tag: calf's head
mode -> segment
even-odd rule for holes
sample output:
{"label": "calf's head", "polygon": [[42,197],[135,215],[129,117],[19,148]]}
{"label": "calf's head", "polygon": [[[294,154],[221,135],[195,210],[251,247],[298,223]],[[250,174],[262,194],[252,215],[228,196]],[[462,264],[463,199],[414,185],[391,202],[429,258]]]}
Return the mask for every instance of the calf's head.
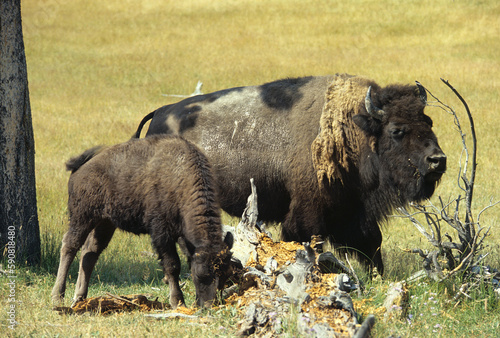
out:
{"label": "calf's head", "polygon": [[204,249],[196,250],[191,259],[191,272],[196,291],[196,301],[198,306],[203,307],[210,307],[216,297],[217,289],[223,287],[226,280],[229,274],[232,255],[230,251],[232,247],[233,239],[232,234],[228,232],[222,244],[219,248],[215,247],[211,247],[209,251]]}
{"label": "calf's head", "polygon": [[391,195],[397,196],[397,204],[404,204],[411,201],[419,201],[430,197],[434,192],[436,186],[446,169],[446,157],[438,144],[437,138],[432,130],[432,120],[423,111],[426,104],[426,92],[422,86],[408,86],[394,85],[379,89],[372,94],[372,87],[368,88],[364,104],[366,114],[362,113],[353,117],[355,123],[366,133],[371,144],[366,147],[361,157],[362,164],[360,170],[363,180],[369,185],[375,185],[383,189],[391,191]]}

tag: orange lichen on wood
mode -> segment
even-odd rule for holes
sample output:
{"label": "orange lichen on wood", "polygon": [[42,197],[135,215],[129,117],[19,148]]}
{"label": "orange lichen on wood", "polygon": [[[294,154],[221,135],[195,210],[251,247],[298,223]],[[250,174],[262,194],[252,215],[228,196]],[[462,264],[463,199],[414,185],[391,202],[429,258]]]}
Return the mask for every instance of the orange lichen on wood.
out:
{"label": "orange lichen on wood", "polygon": [[309,301],[303,303],[301,307],[303,313],[308,314],[309,321],[308,326],[312,328],[315,324],[322,323],[326,323],[330,327],[341,337],[350,337],[351,335],[352,329],[348,327],[348,324],[352,323],[354,314],[346,309],[341,308],[337,308],[334,306],[326,306],[318,301],[320,297],[327,297],[333,292],[338,291],[335,280],[339,274],[328,274],[314,273],[314,281],[309,281],[307,284],[306,291],[310,297]]}
{"label": "orange lichen on wood", "polygon": [[259,243],[256,248],[257,258],[251,256],[247,264],[247,266],[255,267],[259,265],[264,266],[272,256],[277,262],[279,267],[288,262],[292,263],[295,262],[296,251],[300,249],[304,249],[303,245],[299,243],[295,242],[274,242],[270,237],[263,233],[258,234],[259,238]]}

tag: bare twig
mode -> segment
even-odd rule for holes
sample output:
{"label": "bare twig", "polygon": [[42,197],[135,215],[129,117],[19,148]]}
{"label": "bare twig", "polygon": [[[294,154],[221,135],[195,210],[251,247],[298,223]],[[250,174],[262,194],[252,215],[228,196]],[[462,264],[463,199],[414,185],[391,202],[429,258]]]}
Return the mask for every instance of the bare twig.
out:
{"label": "bare twig", "polygon": [[[477,140],[474,123],[470,110],[467,103],[463,98],[458,92],[448,81],[441,78],[441,81],[447,85],[455,94],[460,100],[464,106],[469,120],[471,130],[472,142],[472,164],[470,180],[468,181],[469,187],[467,191],[467,211],[466,224],[472,220],[472,212],[471,212],[473,192],[476,173],[476,169],[477,165],[476,161],[477,151]],[[464,168],[463,179],[467,180],[466,176],[466,172],[467,168]],[[474,228],[472,226],[472,231]]]}
{"label": "bare twig", "polygon": [[107,292],[106,295],[112,298],[114,298],[121,301],[128,303],[135,306],[140,307],[138,304],[134,303],[131,301],[122,297],[112,294]]}

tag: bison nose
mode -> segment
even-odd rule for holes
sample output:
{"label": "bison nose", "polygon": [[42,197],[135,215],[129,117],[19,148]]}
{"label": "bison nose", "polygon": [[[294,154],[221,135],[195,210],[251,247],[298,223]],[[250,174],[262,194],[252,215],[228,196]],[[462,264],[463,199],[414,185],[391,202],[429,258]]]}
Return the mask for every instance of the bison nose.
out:
{"label": "bison nose", "polygon": [[429,165],[429,170],[432,171],[436,172],[443,173],[446,171],[446,164],[447,158],[445,154],[443,153],[439,153],[437,154],[431,155],[427,157],[427,161]]}

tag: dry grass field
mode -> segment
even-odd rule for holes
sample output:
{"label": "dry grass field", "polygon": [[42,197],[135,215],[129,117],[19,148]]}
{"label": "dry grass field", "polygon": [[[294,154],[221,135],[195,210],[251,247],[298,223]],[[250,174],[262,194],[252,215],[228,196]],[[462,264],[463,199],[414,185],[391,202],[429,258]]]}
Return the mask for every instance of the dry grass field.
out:
{"label": "dry grass field", "polygon": [[[491,200],[500,200],[500,140],[500,3],[496,0],[352,0],[348,1],[246,0],[204,0],[167,1],[153,0],[100,1],[90,0],[23,0],[22,11],[31,105],[36,146],[36,173],[39,219],[42,238],[43,262],[40,268],[19,270],[17,295],[20,302],[17,314],[18,325],[14,331],[7,329],[4,319],[5,311],[0,314],[1,331],[13,336],[197,336],[235,336],[238,310],[234,308],[211,309],[203,321],[189,322],[149,320],[139,313],[99,316],[61,316],[51,311],[50,292],[55,279],[61,238],[67,227],[67,174],[64,164],[67,159],[94,145],[123,142],[131,137],[143,116],[161,106],[179,100],[162,94],[190,94],[198,81],[202,81],[204,93],[235,86],[252,85],[287,77],[348,73],[370,77],[382,85],[419,81],[437,97],[457,110],[467,133],[468,128],[461,104],[439,78],[447,79],[466,98],[475,119],[478,137],[478,174],[473,208],[476,215]],[[450,293],[446,286],[423,282],[411,287],[410,317],[402,321],[376,322],[374,336],[496,336],[500,331],[499,304],[486,292],[456,307],[445,305]],[[146,293],[168,300],[157,262],[148,253],[153,251],[148,238],[117,233],[98,263],[91,282],[89,295]],[[403,248],[426,247],[426,241],[407,220],[392,219],[384,228],[383,252],[388,271],[383,282],[368,282],[374,288],[405,277],[421,268],[419,257],[402,252]],[[446,200],[459,195],[456,183],[462,146],[451,116],[430,106],[427,111],[434,121],[434,129],[448,158],[448,171],[436,192]],[[500,207],[494,207],[482,216],[483,225],[492,227],[486,262],[500,269]],[[73,291],[77,271],[76,262],[71,269],[67,295],[68,303]],[[188,280],[185,291],[189,304],[194,298],[194,289]],[[282,336],[295,336],[297,332],[290,316],[288,330]],[[373,290],[370,297],[375,307],[380,298]],[[226,223],[236,221],[225,216]]]}

